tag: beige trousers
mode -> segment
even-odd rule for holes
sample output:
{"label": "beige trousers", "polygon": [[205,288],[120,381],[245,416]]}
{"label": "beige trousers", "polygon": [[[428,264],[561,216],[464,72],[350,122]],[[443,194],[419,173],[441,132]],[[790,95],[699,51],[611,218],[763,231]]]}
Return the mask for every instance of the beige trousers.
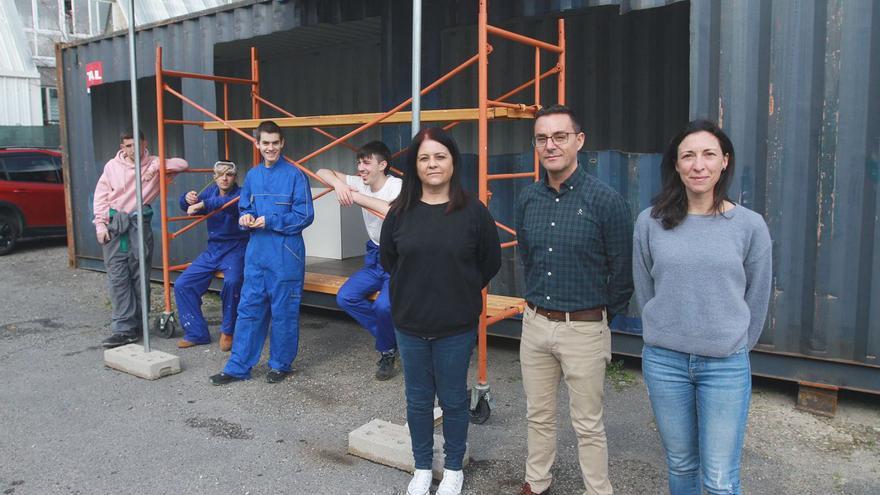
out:
{"label": "beige trousers", "polygon": [[611,337],[606,322],[553,322],[526,307],[524,314],[520,350],[523,381],[527,402],[528,437],[528,453],[525,478],[534,492],[542,492],[550,486],[552,479],[550,471],[555,459],[557,439],[557,401],[560,378],[564,379],[568,389],[572,424],[578,439],[579,462],[587,495],[604,495],[613,493],[608,476],[608,452],[603,420],[603,405],[605,368],[611,359]]}

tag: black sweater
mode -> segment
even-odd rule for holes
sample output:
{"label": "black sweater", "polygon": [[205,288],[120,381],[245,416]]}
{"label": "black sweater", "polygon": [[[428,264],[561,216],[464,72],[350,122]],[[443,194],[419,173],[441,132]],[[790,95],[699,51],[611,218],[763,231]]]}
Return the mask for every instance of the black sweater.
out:
{"label": "black sweater", "polygon": [[381,263],[390,276],[390,298],[393,321],[397,330],[407,334],[423,337],[445,337],[474,330],[477,326],[482,307],[481,291],[498,271],[501,263],[500,243],[494,220],[485,206],[474,198],[469,198],[465,207],[449,214],[444,213],[448,203],[433,205],[420,202],[405,212],[389,212],[383,224],[380,240]]}

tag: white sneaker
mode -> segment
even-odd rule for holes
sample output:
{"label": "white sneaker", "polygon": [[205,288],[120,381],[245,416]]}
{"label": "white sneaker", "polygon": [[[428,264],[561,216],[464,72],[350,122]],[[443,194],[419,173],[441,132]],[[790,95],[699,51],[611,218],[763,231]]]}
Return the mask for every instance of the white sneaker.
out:
{"label": "white sneaker", "polygon": [[463,483],[464,477],[462,470],[452,470],[444,469],[443,479],[441,481],[435,495],[460,495]]}
{"label": "white sneaker", "polygon": [[412,479],[407,488],[407,495],[428,495],[432,480],[432,470],[416,469]]}

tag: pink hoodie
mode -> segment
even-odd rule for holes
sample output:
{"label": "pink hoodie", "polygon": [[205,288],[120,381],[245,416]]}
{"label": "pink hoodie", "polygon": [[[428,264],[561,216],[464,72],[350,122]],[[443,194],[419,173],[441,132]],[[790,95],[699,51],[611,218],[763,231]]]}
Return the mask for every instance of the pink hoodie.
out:
{"label": "pink hoodie", "polygon": [[[130,213],[136,210],[137,204],[135,177],[135,164],[124,160],[121,149],[114,158],[107,162],[95,188],[93,207],[94,213],[94,223],[97,233],[107,232],[107,226],[110,208],[123,212]],[[151,156],[146,149],[141,158],[142,190],[144,206],[153,201],[159,194],[159,157]],[[187,162],[180,158],[167,158],[166,163],[166,176],[172,178],[178,173],[188,168]]]}

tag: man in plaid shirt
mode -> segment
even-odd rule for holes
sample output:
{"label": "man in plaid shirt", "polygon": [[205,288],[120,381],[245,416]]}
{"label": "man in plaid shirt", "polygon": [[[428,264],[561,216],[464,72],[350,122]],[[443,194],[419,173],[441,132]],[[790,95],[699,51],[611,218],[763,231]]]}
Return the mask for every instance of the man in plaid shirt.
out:
{"label": "man in plaid shirt", "polygon": [[608,476],[608,453],[603,421],[603,388],[606,364],[611,361],[611,339],[608,324],[615,314],[623,314],[633,291],[631,260],[633,227],[629,206],[620,194],[586,173],[578,164],[577,154],[585,142],[585,136],[573,112],[563,105],[553,105],[536,113],[533,142],[545,172],[543,179],[526,188],[519,196],[515,210],[518,247],[524,267],[526,308],[523,318],[520,357],[527,407],[528,431],[528,454],[522,495],[545,493],[553,480],[550,472],[556,453],[557,390],[562,376],[568,388],[572,423],[578,438],[579,464],[588,494],[612,494],[612,488]]}

